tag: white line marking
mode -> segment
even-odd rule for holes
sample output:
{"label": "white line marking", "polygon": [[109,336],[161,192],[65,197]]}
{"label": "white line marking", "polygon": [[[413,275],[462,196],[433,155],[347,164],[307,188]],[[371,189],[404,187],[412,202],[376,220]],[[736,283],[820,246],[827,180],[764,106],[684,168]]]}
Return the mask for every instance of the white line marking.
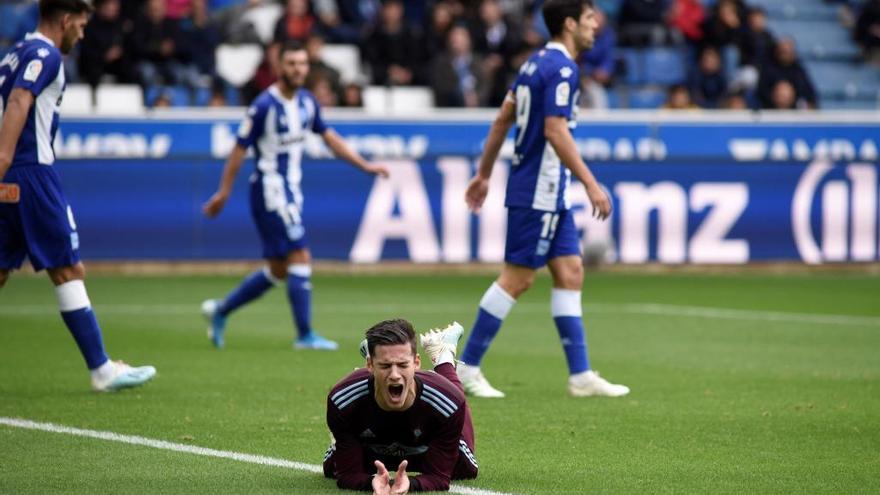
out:
{"label": "white line marking", "polygon": [[[584,309],[585,313],[604,314],[632,314],[719,319],[779,322],[826,325],[835,325],[880,327],[880,317],[851,315],[804,313],[661,304],[657,303],[586,303]],[[463,305],[446,303],[430,304],[392,304],[348,304],[342,305],[314,304],[315,311],[324,311],[336,314],[444,314],[461,313]],[[142,305],[114,304],[103,305],[99,303],[95,305],[95,311],[100,315],[186,315],[199,316],[198,305],[170,304]],[[18,305],[0,308],[0,316],[57,315],[58,309],[56,305]],[[549,304],[534,302],[520,302],[515,307],[515,312],[551,314]],[[266,306],[257,306],[246,310],[253,313],[264,315],[278,312]]]}
{"label": "white line marking", "polygon": [[[323,470],[322,466],[304,463],[283,459],[207,448],[130,435],[125,435],[112,432],[82,429],[16,418],[0,417],[0,424],[12,427],[73,435],[148,447],[203,456],[227,459],[254,464],[305,471],[313,473],[322,474]],[[506,493],[461,486],[451,485],[449,492],[465,495],[513,495]]]}

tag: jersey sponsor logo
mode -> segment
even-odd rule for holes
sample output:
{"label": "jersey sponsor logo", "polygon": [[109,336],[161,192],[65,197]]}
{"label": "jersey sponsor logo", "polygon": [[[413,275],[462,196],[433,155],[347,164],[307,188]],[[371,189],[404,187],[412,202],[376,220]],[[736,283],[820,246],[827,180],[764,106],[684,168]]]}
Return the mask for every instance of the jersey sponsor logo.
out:
{"label": "jersey sponsor logo", "polygon": [[429,446],[409,446],[395,442],[389,445],[375,444],[368,444],[365,446],[377,454],[392,457],[407,457],[424,454],[429,450]]}
{"label": "jersey sponsor logo", "polygon": [[26,81],[35,82],[39,76],[42,70],[43,66],[42,62],[39,60],[32,60],[27,66],[24,73],[23,78]]}
{"label": "jersey sponsor logo", "polygon": [[569,83],[565,81],[558,84],[555,91],[555,101],[557,106],[567,106],[569,103],[569,101],[571,90]]}

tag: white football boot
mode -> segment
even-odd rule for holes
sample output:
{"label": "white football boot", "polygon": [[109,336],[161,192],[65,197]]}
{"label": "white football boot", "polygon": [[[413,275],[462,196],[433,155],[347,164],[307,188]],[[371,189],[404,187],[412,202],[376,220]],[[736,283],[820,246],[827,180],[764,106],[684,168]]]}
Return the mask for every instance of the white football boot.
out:
{"label": "white football boot", "polygon": [[464,331],[463,327],[458,322],[454,322],[442,329],[432,329],[420,336],[420,342],[425,352],[430,359],[434,367],[443,363],[450,363],[455,365],[455,357],[457,353],[457,345]]}
{"label": "white football boot", "polygon": [[484,376],[478,366],[472,366],[460,362],[457,368],[457,373],[467,394],[475,397],[492,398],[501,398],[506,397],[504,393],[494,388]]}
{"label": "white football boot", "polygon": [[102,365],[99,369],[100,371],[92,373],[91,383],[93,390],[101,392],[111,392],[127,388],[136,387],[142,385],[153,378],[156,373],[156,368],[152,366],[147,366],[133,367],[121,361],[110,361],[109,365]]}
{"label": "white football boot", "polygon": [[571,395],[577,397],[601,396],[608,397],[618,397],[626,395],[631,391],[628,386],[617,384],[612,384],[600,376],[598,372],[591,370],[572,375],[568,378],[568,390]]}

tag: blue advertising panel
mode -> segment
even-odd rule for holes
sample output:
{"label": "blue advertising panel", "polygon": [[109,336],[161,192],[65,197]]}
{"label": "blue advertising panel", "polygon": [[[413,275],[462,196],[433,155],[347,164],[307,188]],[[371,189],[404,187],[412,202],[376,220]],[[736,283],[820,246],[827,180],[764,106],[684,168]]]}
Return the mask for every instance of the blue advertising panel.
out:
{"label": "blue advertising panel", "polygon": [[[585,248],[620,263],[740,263],[765,260],[799,260],[811,263],[878,260],[878,208],[877,125],[875,121],[752,121],[719,118],[651,120],[615,119],[583,121],[575,133],[577,146],[613,199],[614,213],[606,223],[593,220],[583,206],[587,203],[583,189],[576,184],[571,191]],[[391,167],[391,179],[377,180],[330,156],[318,137],[308,141],[304,166],[305,224],[315,258],[370,262],[392,259],[432,262],[502,261],[506,217],[502,202],[508,166],[506,145],[493,176],[492,192],[480,217],[469,214],[462,200],[492,116],[389,120],[330,117],[335,129],[358,151]],[[245,165],[227,207],[218,219],[208,220],[201,215],[201,205],[216,188],[225,157],[234,143],[236,118],[227,114],[128,120],[64,120],[56,142],[57,165],[79,226],[83,257],[87,259],[254,259],[261,253],[246,201],[250,163]]]}

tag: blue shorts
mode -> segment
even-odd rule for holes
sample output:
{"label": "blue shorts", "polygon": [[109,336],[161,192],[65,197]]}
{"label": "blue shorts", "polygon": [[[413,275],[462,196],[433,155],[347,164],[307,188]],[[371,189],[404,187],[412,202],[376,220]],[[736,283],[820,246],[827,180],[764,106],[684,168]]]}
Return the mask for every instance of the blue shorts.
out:
{"label": "blue shorts", "polygon": [[581,256],[580,239],[570,210],[548,212],[521,207],[509,207],[505,251],[505,262],[537,269],[546,265],[547,261],[554,258],[571,255]]}
{"label": "blue shorts", "polygon": [[279,175],[258,176],[251,184],[250,197],[251,213],[260,236],[263,248],[263,259],[285,259],[292,251],[307,248],[305,229],[302,222],[302,214],[301,201],[296,201],[293,192],[286,181]]}
{"label": "blue shorts", "polygon": [[20,268],[26,255],[37,272],[45,268],[57,268],[76,265],[79,261],[79,239],[72,211],[62,191],[58,174],[52,166],[35,165],[11,168],[4,177],[2,182],[18,184],[20,191],[19,203],[0,203],[0,269],[10,270]]}

